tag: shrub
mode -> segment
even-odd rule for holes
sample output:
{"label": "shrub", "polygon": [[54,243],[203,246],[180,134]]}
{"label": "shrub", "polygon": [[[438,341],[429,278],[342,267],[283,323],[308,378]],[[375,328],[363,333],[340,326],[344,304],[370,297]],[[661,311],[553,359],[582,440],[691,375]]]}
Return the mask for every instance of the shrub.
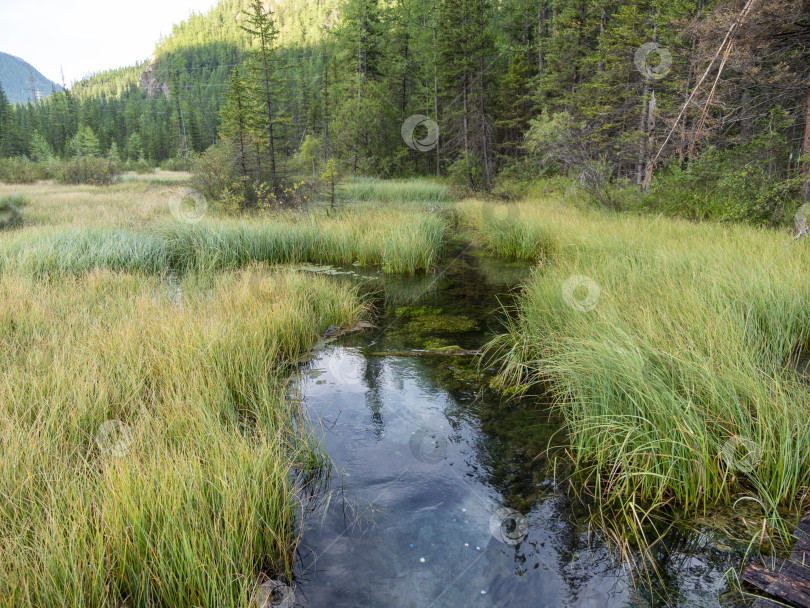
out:
{"label": "shrub", "polygon": [[131,160],[126,163],[126,169],[140,175],[152,174],[155,172],[155,168],[150,165],[145,159],[141,158],[137,160]]}
{"label": "shrub", "polygon": [[29,184],[34,183],[41,179],[45,179],[39,166],[25,158],[10,158],[6,159],[0,159],[0,182],[11,184]]}
{"label": "shrub", "polygon": [[208,200],[220,202],[229,197],[229,193],[241,191],[244,186],[232,161],[233,153],[232,145],[224,141],[211,146],[198,158],[193,161],[191,170],[192,174],[191,183],[193,188]]}
{"label": "shrub", "polygon": [[257,162],[251,145],[244,156],[240,156],[238,148],[230,141],[221,141],[210,148],[198,158],[193,161],[191,184],[192,188],[209,201],[229,212],[258,211],[300,208],[311,199],[311,187],[304,187],[304,183],[296,183],[280,179],[274,189],[269,182],[269,176],[261,173],[262,166]]}
{"label": "shrub", "polygon": [[120,173],[118,166],[113,162],[108,159],[93,157],[81,157],[70,161],[65,165],[59,177],[60,183],[71,184],[110,185]]}
{"label": "shrub", "polygon": [[3,230],[15,227],[22,223],[22,219],[21,208],[27,204],[27,201],[23,195],[16,194],[12,195],[0,196],[0,230]]}

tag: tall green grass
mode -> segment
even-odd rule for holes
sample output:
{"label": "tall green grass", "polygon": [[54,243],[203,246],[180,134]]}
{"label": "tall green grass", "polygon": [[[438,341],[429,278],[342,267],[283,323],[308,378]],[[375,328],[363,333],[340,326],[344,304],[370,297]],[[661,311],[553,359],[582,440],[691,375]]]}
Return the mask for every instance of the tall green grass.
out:
{"label": "tall green grass", "polygon": [[437,181],[422,178],[385,180],[373,178],[359,178],[355,177],[340,185],[341,198],[348,201],[390,203],[420,203],[431,204],[446,203],[452,200],[448,190],[448,186]]}
{"label": "tall green grass", "polygon": [[430,269],[437,264],[443,253],[448,222],[438,215],[401,210],[377,210],[361,214],[351,213],[335,218],[320,216],[305,216],[295,219],[284,218],[241,220],[221,219],[192,224],[170,222],[152,230],[107,230],[87,227],[41,233],[30,239],[17,239],[0,251],[0,267],[39,275],[70,272],[77,273],[102,268],[131,272],[158,273],[168,271],[208,271],[240,267],[253,262],[303,262],[376,266],[393,273],[414,273]]}
{"label": "tall green grass", "polygon": [[[807,423],[810,387],[799,363],[810,351],[810,249],[805,242],[787,248],[785,233],[739,226],[699,224],[643,217],[619,217],[543,204],[523,204],[520,219],[551,235],[545,260],[525,286],[516,316],[505,333],[489,346],[500,357],[502,387],[527,387],[545,380],[566,420],[572,456],[601,498],[632,507],[669,504],[698,509],[746,495],[760,501],[773,522],[778,522],[777,507],[800,506],[810,480],[810,427]],[[562,287],[572,275],[586,275],[602,290],[593,310],[581,310],[566,303]]]}
{"label": "tall green grass", "polygon": [[513,259],[536,261],[546,256],[553,246],[553,238],[547,228],[540,223],[524,217],[526,210],[525,206],[513,203],[496,203],[473,200],[468,200],[460,203],[457,207],[458,214],[464,224],[473,230],[474,238],[478,245],[497,255]]}
{"label": "tall green grass", "polygon": [[[353,290],[316,276],[251,268],[217,276],[187,276],[176,288],[157,278],[119,274],[104,270],[40,281],[8,273],[0,278],[0,492],[0,606],[64,606],[87,607],[114,606],[214,607],[251,606],[257,579],[263,574],[282,577],[291,573],[298,529],[295,470],[318,464],[319,453],[296,420],[297,406],[285,397],[288,370],[329,325],[351,326],[364,309]],[[98,439],[106,421],[121,421],[131,429],[130,446],[112,453]]]}

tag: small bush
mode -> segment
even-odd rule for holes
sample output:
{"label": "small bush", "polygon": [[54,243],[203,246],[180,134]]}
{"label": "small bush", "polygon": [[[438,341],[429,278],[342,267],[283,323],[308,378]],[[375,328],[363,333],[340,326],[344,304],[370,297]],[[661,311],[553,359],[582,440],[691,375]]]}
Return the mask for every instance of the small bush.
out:
{"label": "small bush", "polygon": [[210,147],[198,158],[193,161],[192,170],[191,186],[209,201],[221,201],[231,198],[231,193],[240,192],[244,187],[244,183],[240,178],[232,161],[233,153],[232,146],[226,142],[220,142]]}
{"label": "small bush", "polygon": [[64,167],[59,177],[60,183],[71,184],[110,185],[120,173],[118,166],[109,159],[93,157],[81,157],[68,162]]}
{"label": "small bush", "polygon": [[31,184],[45,178],[41,167],[25,158],[9,158],[0,160],[0,182],[11,184]]}
{"label": "small bush", "polygon": [[0,230],[10,229],[20,225],[22,221],[21,209],[27,204],[27,199],[21,194],[0,196]]}
{"label": "small bush", "polygon": [[139,175],[146,175],[155,173],[155,168],[150,165],[147,161],[142,158],[134,161],[128,161],[125,166],[126,170],[131,171]]}

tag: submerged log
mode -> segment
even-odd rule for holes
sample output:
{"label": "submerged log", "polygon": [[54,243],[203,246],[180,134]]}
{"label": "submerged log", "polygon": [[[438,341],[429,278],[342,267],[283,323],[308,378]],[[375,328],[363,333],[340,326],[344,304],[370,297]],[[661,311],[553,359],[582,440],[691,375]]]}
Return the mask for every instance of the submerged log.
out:
{"label": "submerged log", "polygon": [[797,540],[794,545],[789,559],[772,558],[762,563],[750,563],[742,573],[742,580],[765,595],[758,597],[754,605],[755,608],[770,608],[774,606],[792,606],[796,608],[810,608],[810,515],[806,515],[801,521],[794,534]]}

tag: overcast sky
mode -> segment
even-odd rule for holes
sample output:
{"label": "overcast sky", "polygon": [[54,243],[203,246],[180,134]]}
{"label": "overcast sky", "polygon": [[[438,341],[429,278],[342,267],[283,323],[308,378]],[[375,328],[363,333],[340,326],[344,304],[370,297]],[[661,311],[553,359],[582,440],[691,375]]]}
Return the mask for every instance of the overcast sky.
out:
{"label": "overcast sky", "polygon": [[193,12],[201,13],[215,5],[216,0],[0,0],[0,51],[20,57],[31,64],[49,79],[61,84],[60,65],[63,69],[68,84],[90,73],[128,65],[149,58],[161,34],[169,35],[174,24],[184,20]]}

